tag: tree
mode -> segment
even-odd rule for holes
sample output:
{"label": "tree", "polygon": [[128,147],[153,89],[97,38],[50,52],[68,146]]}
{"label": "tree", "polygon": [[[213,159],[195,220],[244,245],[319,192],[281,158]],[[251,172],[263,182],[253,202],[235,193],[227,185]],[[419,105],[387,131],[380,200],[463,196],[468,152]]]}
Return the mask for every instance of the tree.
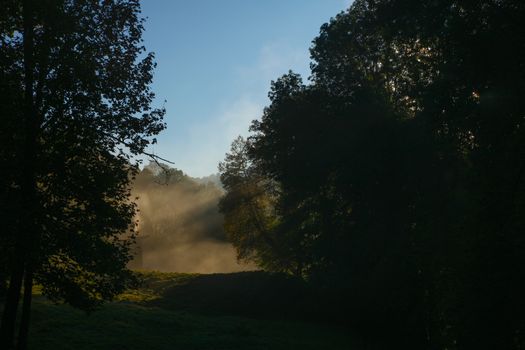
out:
{"label": "tree", "polygon": [[[294,242],[284,242],[301,248],[305,258],[302,274],[316,285],[330,289],[349,305],[350,312],[360,321],[360,327],[367,323],[372,328],[391,329],[395,336],[401,336],[399,329],[391,326],[406,321],[399,319],[400,312],[407,309],[414,313],[418,309],[417,268],[411,245],[411,231],[406,229],[410,225],[411,209],[417,193],[417,180],[423,171],[413,165],[425,166],[428,147],[423,136],[418,135],[418,125],[410,120],[406,120],[392,109],[384,95],[364,79],[360,84],[346,95],[333,95],[322,86],[301,86],[295,76],[288,74],[274,83],[270,94],[272,103],[265,111],[261,120],[252,125],[252,161],[260,164],[264,174],[280,185],[281,191],[278,201],[280,220],[278,228],[279,236],[295,236]],[[410,319],[411,337],[421,322]],[[381,299],[395,300],[388,304],[377,303]],[[392,289],[400,292],[392,295]],[[415,144],[418,151],[413,150]]]}
{"label": "tree", "polygon": [[294,240],[288,244],[303,247],[307,260],[303,273],[310,281],[344,291],[351,315],[368,329],[387,331],[406,347],[431,348],[521,348],[524,342],[523,313],[510,310],[523,310],[521,282],[523,260],[524,146],[523,121],[524,49],[522,20],[525,16],[525,5],[518,1],[447,1],[431,2],[387,0],[376,1],[358,0],[347,12],[341,13],[323,26],[311,49],[312,84],[305,86],[296,74],[287,74],[271,85],[270,102],[261,119],[252,124],[248,159],[262,176],[280,188],[275,201],[279,219],[273,230],[277,237],[294,234]]}
{"label": "tree", "polygon": [[292,262],[286,255],[279,251],[279,247],[290,247],[282,244],[276,240],[274,229],[278,218],[275,208],[275,189],[272,184],[259,174],[248,156],[249,142],[240,136],[232,144],[230,153],[226,155],[225,161],[219,164],[220,179],[227,193],[220,199],[219,206],[220,211],[224,216],[224,227],[229,239],[236,248],[238,259],[248,261],[252,260],[271,270],[283,271],[290,271]]}
{"label": "tree", "polygon": [[[14,225],[12,239],[3,250],[12,251],[9,260],[10,282],[1,325],[3,348],[11,348],[16,314],[22,280],[25,276],[24,301],[19,348],[24,348],[26,343],[33,278],[43,285],[44,293],[55,300],[62,300],[87,310],[112,297],[130,283],[130,274],[125,267],[130,258],[129,247],[133,233],[132,221],[136,206],[129,200],[130,182],[137,169],[133,156],[144,153],[153,136],[166,127],[162,122],[164,111],[150,108],[154,96],[149,87],[154,66],[153,54],[146,54],[141,42],[143,28],[138,1],[70,1],[52,0],[40,1],[8,1],[1,23],[2,76],[10,76],[11,86],[6,87],[12,97],[12,108],[2,108],[15,132],[2,138],[3,145],[15,140],[15,150],[4,153],[18,163],[7,181],[20,195],[21,201]],[[24,86],[24,93],[17,92],[17,86]]]}
{"label": "tree", "polygon": [[[15,180],[20,178],[20,167],[15,155],[19,153],[20,143],[20,132],[17,128],[17,120],[20,116],[20,104],[23,91],[18,83],[20,78],[17,71],[12,69],[11,60],[19,53],[5,43],[6,38],[2,36],[0,44],[1,51],[0,60],[0,114],[4,122],[0,132],[0,161],[3,166],[0,175],[0,217],[3,227],[0,237],[0,296],[5,297],[9,272],[7,267],[12,256],[11,250],[13,239],[13,232],[17,224],[17,215],[20,203],[17,189],[13,184]],[[13,19],[9,17],[11,6],[6,6],[0,15],[0,29],[3,33]]]}
{"label": "tree", "polygon": [[522,130],[524,72],[523,68],[524,52],[522,19],[525,14],[523,2],[509,1],[446,1],[433,3],[389,1],[360,3],[369,10],[371,23],[378,33],[387,33],[388,44],[399,49],[401,65],[392,72],[400,78],[403,94],[414,103],[415,116],[432,134],[437,162],[442,170],[428,186],[429,190],[419,203],[419,248],[433,257],[425,262],[424,270],[435,308],[434,340],[443,344],[457,343],[461,348],[480,348],[484,347],[519,348],[523,342],[523,321],[516,310],[525,307],[517,295],[523,291],[517,279],[523,272],[510,266],[525,266],[518,252],[524,249],[521,238],[523,210],[523,148],[525,144]]}

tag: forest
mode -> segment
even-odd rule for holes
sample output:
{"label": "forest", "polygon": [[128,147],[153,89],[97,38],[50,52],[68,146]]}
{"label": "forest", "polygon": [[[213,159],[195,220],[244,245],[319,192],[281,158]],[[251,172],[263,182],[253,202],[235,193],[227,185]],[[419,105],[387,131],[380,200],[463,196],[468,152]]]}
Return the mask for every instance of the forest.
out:
{"label": "forest", "polygon": [[[303,76],[291,70],[271,82],[268,104],[244,135],[232,140],[231,149],[218,166],[221,184],[193,179],[150,149],[166,126],[166,109],[157,103],[152,86],[156,60],[143,44],[144,21],[139,0],[0,0],[0,162],[3,166],[0,175],[0,266],[0,349],[458,349],[525,349],[525,1],[514,0],[358,0],[323,24],[310,46],[310,76]],[[201,263],[210,252],[219,258]]]}

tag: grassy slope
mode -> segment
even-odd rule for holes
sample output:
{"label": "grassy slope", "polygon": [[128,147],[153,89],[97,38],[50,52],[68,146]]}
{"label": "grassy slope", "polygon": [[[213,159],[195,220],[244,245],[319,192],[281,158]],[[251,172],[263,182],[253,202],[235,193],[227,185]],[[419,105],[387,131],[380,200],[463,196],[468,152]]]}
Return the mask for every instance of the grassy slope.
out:
{"label": "grassy slope", "polygon": [[307,304],[314,303],[314,299],[305,299],[302,286],[281,276],[273,276],[260,272],[247,273],[204,275],[141,273],[144,283],[141,288],[121,295],[118,300],[89,315],[65,305],[55,305],[40,296],[35,296],[30,337],[30,349],[73,349],[77,350],[88,349],[239,349],[362,349],[345,328],[303,320],[312,318],[301,314]]}

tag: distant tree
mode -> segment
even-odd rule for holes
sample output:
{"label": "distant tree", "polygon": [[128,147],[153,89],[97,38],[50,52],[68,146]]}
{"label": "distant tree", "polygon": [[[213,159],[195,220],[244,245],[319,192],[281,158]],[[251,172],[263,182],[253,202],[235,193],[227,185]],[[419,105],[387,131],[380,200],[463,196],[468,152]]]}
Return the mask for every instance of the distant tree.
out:
{"label": "distant tree", "polygon": [[[132,281],[125,264],[131,259],[129,248],[133,234],[132,221],[136,206],[130,199],[130,182],[138,168],[132,156],[143,153],[153,137],[165,127],[161,120],[165,111],[150,108],[154,96],[149,87],[154,66],[153,55],[145,53],[140,41],[143,28],[138,0],[100,1],[25,0],[6,2],[0,22],[2,76],[9,76],[9,80],[2,80],[2,91],[9,92],[10,104],[2,107],[2,117],[9,118],[6,125],[16,132],[10,134],[2,130],[2,150],[14,140],[13,149],[2,153],[2,161],[12,160],[15,165],[1,181],[20,197],[20,206],[13,214],[14,220],[7,240],[2,240],[2,251],[10,252],[6,261],[11,275],[1,325],[2,348],[9,349],[12,345],[21,286],[24,278],[24,299],[18,348],[23,349],[26,345],[33,279],[42,284],[45,295],[55,300],[66,301],[74,306],[89,310],[124,289]],[[10,203],[2,196],[3,204]]]}
{"label": "distant tree", "polygon": [[250,142],[239,136],[232,144],[230,152],[219,166],[220,178],[226,192],[219,204],[219,208],[224,217],[224,228],[229,239],[237,250],[238,260],[253,261],[260,266],[272,271],[283,271],[295,274],[302,275],[304,260],[299,242],[294,241],[295,235],[290,233],[282,235],[276,230],[280,221],[280,213],[277,207],[277,200],[280,189],[277,184],[259,172],[256,164],[254,164],[249,154],[251,146]]}
{"label": "distant tree", "polygon": [[264,188],[264,179],[259,176],[252,165],[247,153],[249,145],[244,138],[239,136],[232,144],[230,152],[226,156],[225,161],[219,164],[220,179],[227,194],[219,201],[219,208],[224,217],[224,227],[229,239],[237,249],[238,260],[253,260],[264,266],[274,261],[269,255],[274,253],[275,249],[272,234],[272,226],[276,218],[270,195]]}

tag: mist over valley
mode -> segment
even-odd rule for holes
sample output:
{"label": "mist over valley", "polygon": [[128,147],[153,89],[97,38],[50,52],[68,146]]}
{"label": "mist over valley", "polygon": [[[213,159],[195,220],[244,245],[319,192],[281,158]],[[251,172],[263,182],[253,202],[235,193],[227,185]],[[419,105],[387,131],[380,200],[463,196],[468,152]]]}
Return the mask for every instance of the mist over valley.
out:
{"label": "mist over valley", "polygon": [[134,197],[138,197],[137,203],[139,211],[137,216],[138,234],[134,252],[135,258],[130,264],[130,268],[168,272],[203,273],[222,273],[255,270],[256,265],[237,261],[236,251],[227,238],[223,228],[223,217],[218,208],[218,202],[224,193],[218,175],[214,174],[204,178],[193,178],[185,174],[180,170],[166,167],[165,171],[154,163],[150,163],[138,174],[134,183],[133,191]]}

